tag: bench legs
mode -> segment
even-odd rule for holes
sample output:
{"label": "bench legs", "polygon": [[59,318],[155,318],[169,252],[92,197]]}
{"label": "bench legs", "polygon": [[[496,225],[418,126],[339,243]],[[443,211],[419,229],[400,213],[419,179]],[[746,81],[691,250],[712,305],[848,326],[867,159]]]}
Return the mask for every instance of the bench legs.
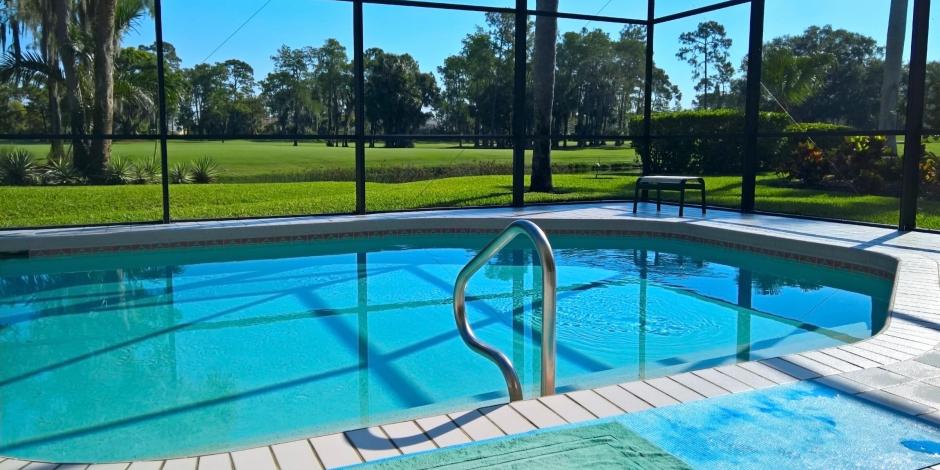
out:
{"label": "bench legs", "polygon": [[685,187],[684,183],[680,189],[680,191],[679,212],[679,214],[678,212],[679,217],[683,217],[684,212],[685,196]]}
{"label": "bench legs", "polygon": [[633,213],[636,214],[637,212],[637,208],[640,190],[640,186],[639,184],[635,184],[635,190],[633,204]]}
{"label": "bench legs", "polygon": [[706,213],[706,193],[704,187],[701,190],[701,211],[704,216]]}
{"label": "bench legs", "polygon": [[[638,210],[638,204],[641,191],[645,191],[653,188],[641,187],[640,183],[635,185],[633,204],[633,213],[636,214]],[[679,211],[678,216],[683,218],[686,193],[686,189],[684,181],[679,188],[680,197],[679,200]],[[701,211],[704,216],[706,213],[706,192],[703,184],[700,190],[701,204]],[[662,198],[662,188],[655,188],[656,192],[656,208],[657,212],[661,212]]]}

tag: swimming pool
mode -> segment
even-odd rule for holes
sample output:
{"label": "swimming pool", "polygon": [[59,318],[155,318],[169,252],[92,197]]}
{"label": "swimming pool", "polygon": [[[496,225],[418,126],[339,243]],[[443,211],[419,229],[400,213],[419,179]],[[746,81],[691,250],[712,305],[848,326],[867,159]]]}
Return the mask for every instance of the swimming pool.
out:
{"label": "swimming pool", "polygon": [[[0,261],[0,455],[51,461],[124,461],[203,454],[275,442],[415,416],[470,408],[505,399],[505,385],[496,367],[470,351],[458,337],[451,309],[452,283],[458,271],[493,235],[424,234],[381,238],[149,251]],[[558,389],[563,391],[820,348],[864,339],[884,327],[892,284],[885,278],[678,240],[604,236],[551,236],[558,262]],[[537,393],[539,371],[537,289],[538,269],[531,266],[532,252],[522,242],[503,252],[471,281],[468,294],[471,323],[481,338],[505,352],[516,365],[529,397]]]}

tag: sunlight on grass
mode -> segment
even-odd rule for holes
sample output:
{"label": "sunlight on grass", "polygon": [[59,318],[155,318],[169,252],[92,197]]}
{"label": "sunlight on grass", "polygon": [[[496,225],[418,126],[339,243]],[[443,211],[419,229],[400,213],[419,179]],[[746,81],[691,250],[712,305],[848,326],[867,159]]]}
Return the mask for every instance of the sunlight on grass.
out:
{"label": "sunlight on grass", "polygon": [[[158,185],[127,186],[52,187],[0,187],[0,227],[105,223],[158,220],[161,214],[160,189]],[[175,220],[353,212],[355,203],[354,183],[349,182],[313,182],[309,183],[171,185],[172,216]],[[511,178],[507,175],[448,178],[396,184],[367,183],[367,203],[369,211],[389,211],[421,208],[508,205],[511,201]],[[898,199],[884,196],[864,196],[776,186],[781,182],[773,176],[765,175],[760,178],[757,190],[757,206],[758,210],[891,224],[897,223]],[[632,198],[635,176],[619,174],[564,174],[555,176],[556,193],[526,193],[526,201],[532,203]],[[740,204],[740,177],[708,177],[707,181],[710,204],[734,207]],[[940,203],[923,201],[919,224],[925,228],[940,228]],[[675,201],[675,194],[666,193],[663,199]]]}
{"label": "sunlight on grass", "polygon": [[[170,186],[171,217],[178,220],[342,213],[351,213],[355,209],[354,158],[352,147],[330,147],[318,142],[302,142],[296,148],[289,142],[243,140],[222,142],[170,141],[170,163],[191,161],[209,155],[223,168],[221,184]],[[422,143],[414,149],[367,148],[367,211],[391,211],[430,208],[509,205],[511,201],[511,149],[476,149],[469,143],[462,147],[452,143]],[[162,215],[160,185],[128,186],[58,186],[0,187],[0,227],[13,227],[158,221]],[[561,149],[553,152],[555,193],[526,193],[525,200],[529,203],[631,199],[636,175],[636,155],[630,146]],[[898,198],[794,187],[776,175],[766,173],[758,178],[756,208],[764,211],[889,224],[897,224]],[[707,181],[709,205],[737,208],[740,204],[741,178],[736,176],[708,176]],[[135,160],[152,157],[158,149],[152,141],[115,142],[114,154]],[[940,201],[920,201],[919,227],[940,229]],[[40,158],[48,150],[46,145],[25,145]],[[599,172],[585,172],[597,162],[603,166]],[[677,201],[676,193],[664,193],[664,200]],[[321,181],[303,180],[313,171]],[[940,142],[927,144],[931,150],[940,150]],[[690,202],[696,201],[698,194],[690,194]]]}

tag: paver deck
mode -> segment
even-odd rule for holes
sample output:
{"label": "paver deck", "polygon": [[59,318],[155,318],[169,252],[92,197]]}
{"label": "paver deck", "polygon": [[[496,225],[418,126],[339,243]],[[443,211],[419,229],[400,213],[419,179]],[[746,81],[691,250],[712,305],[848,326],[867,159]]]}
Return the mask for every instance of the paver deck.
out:
{"label": "paver deck", "polygon": [[633,412],[728,394],[745,392],[803,380],[811,380],[940,425],[940,235],[920,232],[900,233],[892,229],[714,210],[705,217],[676,218],[676,207],[667,206],[658,214],[654,205],[644,204],[638,214],[631,214],[626,204],[584,204],[528,207],[331,217],[190,223],[167,226],[101,227],[47,231],[38,230],[0,232],[0,251],[41,250],[93,246],[104,241],[164,240],[169,244],[180,239],[206,240],[248,231],[253,236],[287,236],[340,222],[367,229],[372,223],[394,230],[403,219],[413,226],[440,224],[444,218],[459,227],[461,221],[489,221],[493,227],[511,218],[525,218],[544,223],[561,220],[586,225],[601,222],[630,228],[651,222],[672,224],[684,233],[740,242],[753,235],[776,237],[780,243],[801,243],[810,256],[824,256],[833,247],[860,253],[879,253],[897,260],[897,277],[888,325],[881,333],[862,342],[764,360],[685,372],[668,377],[658,377],[475,410],[458,411],[438,416],[416,416],[414,420],[340,432],[298,441],[205,456],[188,456],[165,462],[143,462],[96,465],[48,464],[0,458],[0,470],[47,468],[83,470],[157,468],[237,469],[246,468],[332,468],[548,427]]}

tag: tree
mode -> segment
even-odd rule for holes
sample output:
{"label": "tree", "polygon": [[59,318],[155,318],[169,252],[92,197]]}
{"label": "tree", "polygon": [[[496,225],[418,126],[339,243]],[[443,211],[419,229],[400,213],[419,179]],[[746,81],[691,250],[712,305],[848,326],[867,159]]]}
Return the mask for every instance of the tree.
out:
{"label": "tree", "polygon": [[264,104],[256,92],[258,85],[254,78],[254,72],[250,65],[240,60],[231,59],[223,62],[212,64],[199,64],[192,68],[180,72],[186,85],[181,87],[182,102],[180,114],[180,123],[193,134],[247,135],[256,133],[261,129],[265,116]]}
{"label": "tree", "polygon": [[[392,135],[412,133],[425,123],[432,114],[424,110],[437,101],[439,93],[434,76],[429,73],[421,72],[418,64],[410,54],[391,54],[377,48],[372,48],[364,51],[365,85],[365,105],[366,117],[373,132],[379,129],[386,134]],[[396,137],[387,137],[386,147],[407,147],[412,145],[411,141]]]}
{"label": "tree", "polygon": [[814,73],[820,79],[815,92],[801,103],[792,107],[790,111],[797,121],[821,121],[847,125],[862,128],[871,128],[877,124],[877,118],[883,66],[881,51],[874,39],[864,35],[827,26],[810,26],[801,35],[777,37],[765,45],[765,49],[778,48],[789,51],[796,57],[814,57],[818,62],[818,70]]}
{"label": "tree", "polygon": [[[621,82],[628,81],[624,76],[638,72],[635,70],[624,71],[618,69],[618,59],[631,60],[617,57],[614,43],[608,34],[599,29],[591,30],[583,29],[579,32],[569,32],[564,35],[558,47],[557,59],[556,108],[556,117],[560,122],[559,133],[568,134],[569,127],[573,122],[574,134],[586,136],[602,134],[611,127],[616,109],[620,101]],[[578,145],[588,145],[598,143],[593,139],[589,141],[579,138]]]}
{"label": "tree", "polygon": [[[443,65],[438,67],[438,74],[441,78],[443,88],[436,106],[438,124],[444,133],[467,134],[471,132],[473,119],[471,115],[470,104],[468,97],[469,81],[467,58],[461,55],[446,57]],[[460,140],[458,144],[462,147],[464,141]]]}
{"label": "tree", "polygon": [[[888,27],[885,51],[885,60],[880,98],[878,129],[894,129],[898,126],[897,106],[902,66],[902,57],[905,40],[908,0],[891,0],[888,23]],[[897,153],[896,136],[889,135],[887,144]]]}
{"label": "tree", "polygon": [[644,87],[646,62],[645,60],[646,32],[645,28],[627,25],[621,32],[619,39],[613,45],[614,65],[616,72],[613,82],[614,83],[616,99],[615,120],[611,127],[618,133],[625,132],[629,115],[641,110]]}
{"label": "tree", "polygon": [[700,93],[697,103],[702,109],[709,109],[709,92],[713,92],[716,103],[721,94],[721,86],[731,81],[727,70],[733,70],[730,63],[728,51],[732,44],[732,40],[727,37],[724,26],[714,21],[707,21],[699,24],[696,30],[680,34],[679,41],[683,45],[677,53],[676,57],[687,62],[693,69],[692,76],[699,81],[694,88]]}
{"label": "tree", "polygon": [[818,92],[825,78],[823,74],[827,68],[830,57],[821,55],[797,56],[787,49],[777,46],[771,45],[764,48],[762,62],[762,83],[769,92],[769,101],[767,105],[772,108],[781,107],[781,111],[788,113],[796,106],[801,105]]}
{"label": "tree", "polygon": [[[0,78],[24,85],[45,82],[45,93],[48,110],[47,115],[51,133],[62,133],[65,129],[60,124],[60,102],[64,102],[69,124],[68,130],[72,135],[72,161],[74,166],[93,181],[101,181],[110,156],[110,139],[102,137],[88,139],[88,133],[99,135],[113,134],[115,118],[115,63],[121,40],[151,8],[150,0],[99,0],[94,2],[55,0],[20,0],[16,2],[16,20],[30,28],[39,53],[33,54],[22,51],[18,43],[11,54],[5,54],[0,67]],[[52,155],[63,155],[62,143],[52,140]],[[14,3],[6,0],[5,6]]]}
{"label": "tree", "polygon": [[54,39],[58,47],[64,80],[64,88],[66,108],[69,118],[69,123],[72,135],[72,161],[76,169],[88,176],[92,173],[100,173],[96,169],[88,165],[90,150],[84,138],[85,132],[85,111],[83,107],[83,95],[80,83],[78,56],[75,46],[69,33],[69,20],[73,12],[71,2],[53,0]]}
{"label": "tree", "polygon": [[[166,94],[166,102],[168,125],[171,132],[179,130],[183,103],[188,90],[188,86],[185,73],[182,67],[182,61],[179,57],[173,44],[164,41],[163,45],[164,57],[164,78]],[[149,53],[153,61],[148,61],[146,78],[154,80],[153,85],[146,85],[146,89],[158,93],[158,88],[156,84],[156,51],[157,43],[149,45],[140,45],[138,49]],[[155,113],[151,112],[149,114],[153,129],[159,129],[158,117]]]}
{"label": "tree", "polygon": [[188,87],[181,110],[181,122],[192,134],[222,134],[224,130],[224,106],[226,93],[225,86],[226,80],[224,67],[220,64],[198,64],[191,69],[184,69],[183,74]]}
{"label": "tree", "polygon": [[[53,37],[55,21],[53,5],[47,0],[5,0],[4,7],[0,16],[0,25],[9,24],[11,46],[12,50],[4,55],[0,67],[0,80],[17,85],[27,90],[36,87],[45,87],[41,98],[46,107],[43,113],[46,126],[35,131],[62,134],[62,119],[60,109],[60,87],[64,80],[59,69],[59,58]],[[22,51],[21,34],[28,31],[34,39],[38,54]],[[51,139],[50,154],[55,157],[62,157],[65,153],[62,139]],[[6,41],[5,36],[0,30],[0,42]],[[36,101],[27,99],[32,104]]]}
{"label": "tree", "polygon": [[229,59],[221,63],[224,76],[223,80],[227,91],[225,98],[221,104],[224,108],[222,112],[224,119],[223,133],[227,135],[254,134],[261,125],[261,115],[263,115],[263,105],[256,97],[257,84],[254,78],[254,69],[247,63],[237,59]]}
{"label": "tree", "polygon": [[[510,134],[511,128],[514,50],[514,20],[512,15],[487,13],[486,18],[486,27],[481,27],[464,38],[460,53],[445,59],[445,70],[450,78],[459,80],[444,80],[445,89],[443,95],[448,103],[465,105],[468,120],[467,129],[477,136]],[[475,140],[475,146],[509,146],[509,140],[480,137]],[[458,87],[451,90],[450,85]]]}
{"label": "tree", "polygon": [[[274,69],[262,83],[262,94],[266,105],[273,115],[279,132],[300,135],[310,128],[316,128],[318,110],[320,103],[316,100],[314,79],[312,75],[312,66],[315,62],[312,48],[293,49],[285,45],[272,57]],[[298,140],[293,141],[294,146],[298,146]]]}
{"label": "tree", "polygon": [[[927,64],[926,70],[925,105],[924,128],[933,130],[940,129],[940,61],[932,61]],[[907,96],[906,89],[903,96]]]}
{"label": "tree", "polygon": [[[533,64],[534,130],[534,141],[530,187],[530,191],[541,192],[549,192],[553,191],[551,161],[552,112],[554,96],[556,56],[557,18],[550,16],[538,16],[535,22],[535,36]],[[536,9],[556,13],[558,9],[558,0],[537,0]]]}
{"label": "tree", "polygon": [[[93,9],[93,62],[94,97],[92,109],[92,132],[96,135],[112,134],[114,125],[114,61],[118,39],[115,26],[117,10],[117,0],[96,0]],[[111,150],[111,139],[98,137],[92,139],[87,161],[80,164],[85,168],[86,175],[96,178],[103,178]],[[127,5],[128,1],[122,1],[122,6]]]}
{"label": "tree", "polygon": [[13,59],[19,61],[22,57],[22,48],[21,41],[22,25],[21,15],[18,10],[20,7],[17,0],[0,0],[0,50],[6,50],[9,43]]}
{"label": "tree", "polygon": [[[313,51],[316,61],[313,72],[316,88],[324,107],[325,119],[323,119],[323,133],[334,136],[339,134],[340,126],[345,129],[352,107],[352,81],[351,66],[344,47],[335,39],[326,39],[321,47]],[[335,145],[334,139],[327,139],[327,146]]]}
{"label": "tree", "polygon": [[[626,131],[629,115],[642,112],[646,61],[645,49],[646,45],[645,29],[627,25],[621,32],[617,40],[612,40],[608,34],[598,29],[564,33],[557,47],[557,58],[553,124],[555,135],[570,135],[569,129],[573,126],[575,135],[589,136],[621,133]],[[680,94],[663,70],[654,66],[653,75],[653,109],[669,109]],[[604,144],[601,140],[578,137],[578,145]]]}
{"label": "tree", "polygon": [[114,127],[117,133],[126,134],[133,134],[139,132],[154,132],[157,128],[156,117],[152,111],[157,101],[157,81],[156,70],[157,58],[155,54],[142,48],[124,48],[117,54],[114,67]]}

